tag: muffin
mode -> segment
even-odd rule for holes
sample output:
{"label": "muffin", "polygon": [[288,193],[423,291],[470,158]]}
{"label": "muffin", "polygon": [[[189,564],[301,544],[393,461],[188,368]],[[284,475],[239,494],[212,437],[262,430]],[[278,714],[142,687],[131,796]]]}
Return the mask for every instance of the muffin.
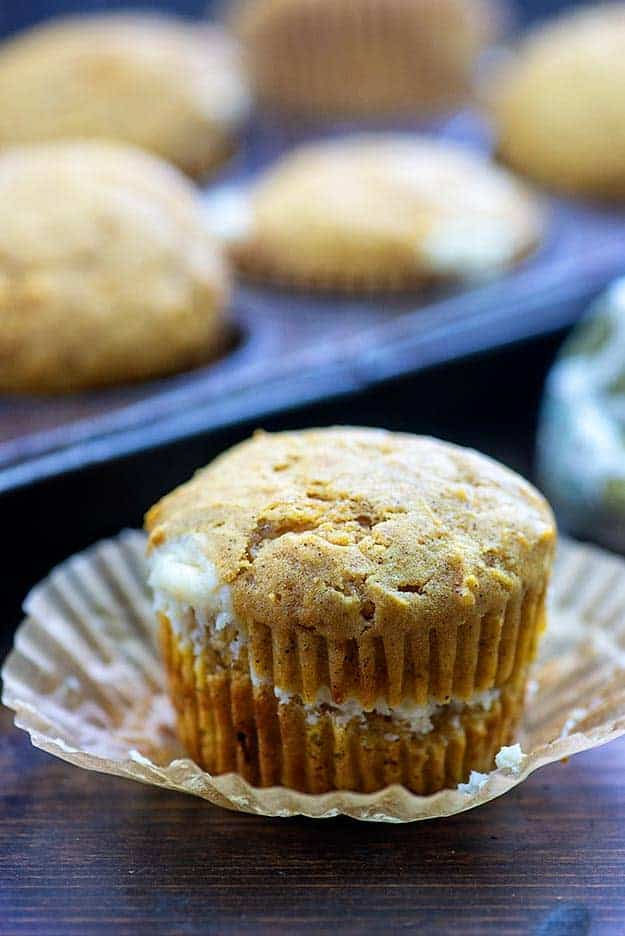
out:
{"label": "muffin", "polygon": [[249,97],[236,43],[221,29],[162,16],[128,15],[82,17],[47,23],[0,44],[0,147],[66,138],[102,138],[132,143],[167,159],[192,176],[200,176],[220,164],[233,148],[235,133],[248,113]]}
{"label": "muffin", "polygon": [[11,148],[0,155],[0,390],[45,393],[71,391],[166,374],[207,361],[222,349],[227,334],[225,308],[228,296],[228,280],[221,252],[205,227],[193,187],[176,169],[136,148],[87,140]]}
{"label": "muffin", "polygon": [[150,578],[180,735],[190,755],[211,774],[235,771],[256,786],[282,785],[311,793],[340,789],[369,792],[395,782],[423,795],[465,781],[472,770],[489,771],[500,748],[511,740],[521,712],[528,668],[545,622],[545,596],[555,540],[554,517],[543,498],[517,475],[477,453],[431,439],[370,429],[336,428],[268,435],[261,433],[224,454],[148,512]]}
{"label": "muffin", "polygon": [[496,77],[491,94],[501,157],[512,166],[548,187],[569,193],[620,199],[625,197],[625,70],[625,4],[606,4],[576,11],[542,27],[524,42],[517,55]]}
{"label": "muffin", "polygon": [[333,141],[305,145],[289,153],[246,189],[223,190],[208,203],[209,220],[240,272],[250,278],[306,288],[347,291],[408,290],[446,279],[481,279],[498,274],[524,257],[541,237],[541,213],[532,195],[508,173],[461,146],[427,137],[389,134],[360,134]]}
{"label": "muffin", "polygon": [[233,29],[241,39],[258,96],[265,106],[297,115],[329,117],[346,116],[427,115],[453,107],[468,97],[476,61],[483,48],[501,31],[502,11],[496,0],[238,0],[232,17]]}

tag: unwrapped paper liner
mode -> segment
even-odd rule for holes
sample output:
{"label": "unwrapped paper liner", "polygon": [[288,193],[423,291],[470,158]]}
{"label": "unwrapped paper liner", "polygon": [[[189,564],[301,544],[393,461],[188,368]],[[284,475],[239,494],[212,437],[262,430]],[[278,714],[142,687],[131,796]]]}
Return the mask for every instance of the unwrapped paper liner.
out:
{"label": "unwrapped paper liner", "polygon": [[373,821],[403,822],[446,816],[472,808],[505,793],[541,766],[597,746],[625,733],[625,561],[595,548],[567,541],[561,542],[551,591],[549,627],[533,672],[519,741],[524,755],[486,775],[478,775],[464,788],[444,790],[429,796],[418,796],[397,785],[368,795],[341,791],[312,796],[283,788],[253,788],[234,773],[213,777],[183,755],[175,736],[173,711],[166,694],[164,674],[157,650],[150,600],[145,585],[144,536],[129,530],[68,560],[32,591],[25,602],[26,615],[3,670],[3,702],[16,712],[15,723],[29,733],[34,745],[76,765],[199,796],[226,808],[272,816],[306,815],[317,819],[342,815]]}

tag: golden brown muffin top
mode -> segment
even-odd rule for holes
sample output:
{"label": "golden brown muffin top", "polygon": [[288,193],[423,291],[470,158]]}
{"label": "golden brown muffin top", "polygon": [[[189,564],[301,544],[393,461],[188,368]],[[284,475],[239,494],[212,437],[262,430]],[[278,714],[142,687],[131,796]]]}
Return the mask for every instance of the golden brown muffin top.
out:
{"label": "golden brown muffin top", "polygon": [[491,100],[499,134],[499,148],[502,156],[516,168],[557,189],[603,195],[625,196],[625,106],[622,93],[625,82],[625,3],[603,3],[581,8],[565,14],[536,28],[522,42],[516,54],[495,71],[488,94]]}
{"label": "golden brown muffin top", "polygon": [[191,174],[200,173],[211,164],[211,153],[222,131],[237,126],[246,115],[250,98],[235,42],[220,28],[169,17],[145,14],[121,14],[69,18],[46,23],[9,39],[0,45],[0,145],[11,145],[64,138],[93,137],[122,140],[148,149],[172,161]]}
{"label": "golden brown muffin top", "polygon": [[582,70],[587,63],[606,61],[605,56],[613,56],[615,61],[621,59],[623,36],[625,29],[625,3],[611,2],[607,3],[596,3],[568,11],[536,27],[526,36],[521,45],[524,54],[529,59],[562,55],[574,57],[576,51],[585,55],[585,60],[579,63]]}
{"label": "golden brown muffin top", "polygon": [[194,189],[175,168],[133,147],[96,142],[62,142],[9,149],[0,154],[0,388],[41,392],[70,390],[164,373],[208,358],[222,341],[228,281],[220,251],[205,228]]}
{"label": "golden brown muffin top", "polygon": [[[554,549],[555,523],[549,507],[535,489],[516,474],[478,453],[429,438],[378,430],[341,427],[270,435],[261,432],[222,455],[151,509],[147,517],[151,551],[188,545],[189,562],[197,573],[199,553],[215,571],[216,581],[230,586],[234,611],[242,621],[300,627],[335,638],[359,636],[365,630],[380,634],[453,620],[502,607],[513,588],[544,586]],[[184,553],[179,547],[175,557],[184,563]]]}
{"label": "golden brown muffin top", "polygon": [[481,278],[496,274],[523,256],[541,237],[542,217],[537,203],[525,185],[484,157],[462,146],[425,136],[383,133],[363,134],[301,146],[284,157],[240,194],[236,213],[224,212],[218,200],[210,211],[215,230],[230,248],[235,261],[262,274],[266,269],[277,278],[299,282],[359,283],[398,287],[435,278]]}

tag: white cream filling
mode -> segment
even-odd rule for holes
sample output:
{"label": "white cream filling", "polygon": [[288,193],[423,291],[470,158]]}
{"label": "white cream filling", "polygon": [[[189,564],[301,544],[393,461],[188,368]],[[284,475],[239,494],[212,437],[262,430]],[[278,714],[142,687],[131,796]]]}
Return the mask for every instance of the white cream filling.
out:
{"label": "white cream filling", "polygon": [[490,774],[487,774],[472,770],[467,783],[461,783],[457,785],[457,789],[461,792],[469,795],[473,795],[479,792],[488,780]]}
{"label": "white cream filling", "polygon": [[155,593],[162,593],[171,599],[195,608],[211,604],[218,587],[218,576],[215,565],[206,558],[206,540],[202,534],[190,534],[178,539],[170,541],[155,549],[149,559],[149,574],[148,583]]}
{"label": "white cream filling", "polygon": [[227,650],[233,658],[238,658],[242,649],[247,643],[247,633],[244,623],[234,614],[230,587],[220,582],[216,566],[207,559],[205,538],[200,534],[191,534],[156,548],[150,557],[148,583],[153,590],[155,611],[166,614],[176,636],[190,641],[196,654],[205,646],[207,634],[220,652]]}
{"label": "white cream filling", "polygon": [[478,279],[482,279],[496,274],[513,259],[519,248],[518,239],[511,224],[507,224],[500,219],[477,216],[451,217],[437,221],[419,248],[419,254],[425,258],[434,272]]}
{"label": "white cream filling", "polygon": [[[510,771],[514,776],[518,775],[527,756],[523,751],[519,743],[509,746],[503,746],[496,755],[495,762],[497,768]],[[481,773],[477,771],[471,771],[468,782],[457,784],[457,790],[468,795],[473,795],[478,793],[486,783],[490,777],[490,773]]]}
{"label": "white cream filling", "polygon": [[220,81],[219,69],[215,68],[212,73],[213,85],[210,90],[210,103],[207,103],[204,110],[207,117],[217,123],[230,124],[238,124],[245,120],[251,108],[252,102],[251,96],[244,82],[235,80],[235,76],[229,71],[224,73]]}
{"label": "white cream filling", "polygon": [[327,710],[337,724],[345,725],[354,719],[364,724],[367,714],[384,716],[409,726],[411,732],[417,734],[427,734],[433,729],[433,717],[442,711],[451,707],[455,714],[466,708],[481,708],[487,712],[500,695],[499,690],[493,689],[475,694],[469,701],[453,700],[448,703],[429,702],[421,705],[405,702],[392,708],[382,699],[378,699],[372,707],[365,709],[359,700],[349,699],[342,703],[335,703],[328,687],[321,687],[313,703],[301,702],[297,694],[275,687],[273,692],[281,705],[286,705],[295,700],[303,707],[308,724],[316,724]]}
{"label": "white cream filling", "polygon": [[497,768],[510,770],[514,774],[518,774],[527,755],[523,752],[519,743],[509,746],[503,746],[496,756],[495,762]]}

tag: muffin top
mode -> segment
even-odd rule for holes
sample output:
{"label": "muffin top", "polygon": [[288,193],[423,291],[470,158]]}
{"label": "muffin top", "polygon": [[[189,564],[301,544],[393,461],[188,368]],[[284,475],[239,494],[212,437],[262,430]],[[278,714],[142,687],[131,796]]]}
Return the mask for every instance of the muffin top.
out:
{"label": "muffin top", "polygon": [[553,553],[555,534],[554,518],[545,500],[522,478],[479,453],[428,438],[371,429],[335,428],[267,435],[261,432],[227,452],[153,507],[146,518],[156,584],[177,600],[194,607],[208,607],[217,588],[229,586],[235,613],[244,622],[262,622],[272,627],[297,626],[335,639],[360,636],[366,629],[373,635],[430,626],[503,607],[512,590],[543,587]]}
{"label": "muffin top", "polygon": [[622,92],[625,82],[625,3],[590,6],[562,17],[532,32],[512,60],[494,77],[492,97],[501,155],[514,166],[550,186],[568,191],[625,197],[625,102]]}
{"label": "muffin top", "polygon": [[224,333],[224,305],[228,290],[227,276],[219,250],[204,225],[193,187],[173,167],[129,146],[92,142],[64,142],[8,149],[0,155],[0,389],[42,392],[65,391],[160,374],[205,360],[221,346]]}
{"label": "muffin top", "polygon": [[236,44],[221,29],[166,17],[130,15],[79,17],[43,25],[8,40],[0,46],[0,146],[63,138],[94,137],[123,140],[153,151],[193,175],[203,172],[216,160],[224,146],[223,132],[239,124],[248,110],[249,98]]}
{"label": "muffin top", "polygon": [[540,212],[530,193],[508,173],[462,146],[425,137],[388,134],[362,135],[300,147],[281,160],[246,191],[235,195],[225,211],[223,202],[213,202],[212,215],[215,230],[228,244],[234,259],[244,271],[281,280],[337,286],[401,287],[440,277],[483,277],[497,273],[528,251],[540,237]]}

